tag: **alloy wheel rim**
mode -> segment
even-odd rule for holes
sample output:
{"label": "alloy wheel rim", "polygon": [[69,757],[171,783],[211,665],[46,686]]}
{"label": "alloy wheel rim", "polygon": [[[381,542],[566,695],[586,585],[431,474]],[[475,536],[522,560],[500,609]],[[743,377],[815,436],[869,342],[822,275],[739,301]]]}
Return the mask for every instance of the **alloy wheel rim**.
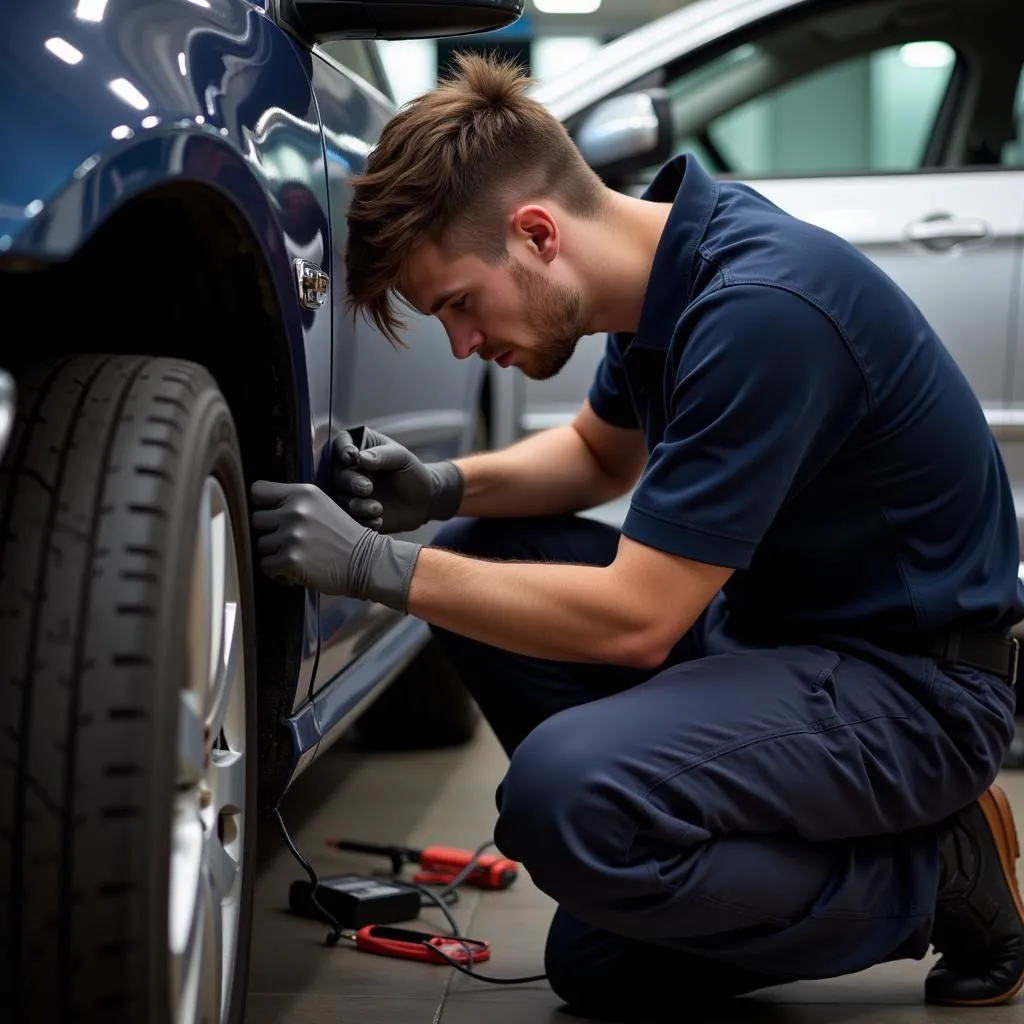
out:
{"label": "alloy wheel rim", "polygon": [[219,482],[211,476],[204,483],[198,512],[196,542],[193,554],[187,624],[187,670],[179,701],[177,782],[172,813],[168,934],[173,1024],[221,1021],[226,1017],[237,956],[246,806],[246,696],[239,572],[234,532],[226,496]]}

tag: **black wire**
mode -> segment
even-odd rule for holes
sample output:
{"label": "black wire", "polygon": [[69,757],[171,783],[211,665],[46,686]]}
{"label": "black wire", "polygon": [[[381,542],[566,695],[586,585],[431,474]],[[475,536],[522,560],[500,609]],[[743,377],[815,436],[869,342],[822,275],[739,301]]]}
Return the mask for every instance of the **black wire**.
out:
{"label": "black wire", "polygon": [[474,979],[492,984],[507,985],[515,985],[547,980],[546,974],[514,978],[499,978],[482,975],[460,964],[445,952],[427,942],[422,942],[423,945],[446,960],[452,967]]}
{"label": "black wire", "polygon": [[275,818],[280,832],[292,855],[308,874],[312,887],[310,894],[311,903],[324,917],[332,925],[333,932],[327,935],[325,941],[328,946],[335,946],[342,937],[342,929],[337,919],[324,908],[317,899],[316,891],[319,886],[319,880],[312,866],[300,853],[293,842],[284,824],[279,808],[275,807],[273,814]]}
{"label": "black wire", "polygon": [[443,901],[442,896],[436,893],[424,886],[418,883],[407,881],[402,881],[401,884],[417,890],[442,912],[448,923],[452,931],[452,936],[456,938],[462,938],[457,922],[448,907]]}
{"label": "black wire", "polygon": [[454,892],[457,887],[462,884],[475,868],[480,858],[485,851],[494,845],[493,840],[488,840],[481,844],[474,852],[470,860],[467,864],[441,891],[442,896],[450,892]]}
{"label": "black wire", "polygon": [[[472,969],[472,953],[466,942],[460,942],[461,947],[466,953],[469,966],[461,965],[451,956],[425,940],[421,944],[446,960],[452,967],[472,978],[492,984],[512,985],[529,983],[546,980],[546,974],[514,978],[497,978],[480,974]],[[437,905],[446,918],[452,930],[452,938],[459,940],[467,939],[461,932],[456,921],[442,901],[435,893],[416,883],[405,883],[411,885]],[[442,892],[442,894],[461,882],[461,876],[467,876],[483,851],[493,844],[489,841],[478,849],[469,863]]]}

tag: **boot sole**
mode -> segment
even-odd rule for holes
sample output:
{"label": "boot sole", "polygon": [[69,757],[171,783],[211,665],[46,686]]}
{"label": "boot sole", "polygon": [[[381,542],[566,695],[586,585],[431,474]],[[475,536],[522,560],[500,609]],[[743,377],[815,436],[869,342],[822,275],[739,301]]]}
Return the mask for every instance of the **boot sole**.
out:
{"label": "boot sole", "polygon": [[[1001,788],[994,785],[979,798],[978,802],[996,844],[1003,873],[1012,895],[1019,915],[1024,920],[1024,909],[1016,873],[1016,861],[1020,856],[1020,845],[1009,800]],[[1008,1002],[1024,987],[1024,970],[1015,983],[1006,993],[984,1000],[972,1001],[944,1000],[941,1005],[958,1006],[987,1006],[998,1005]]]}

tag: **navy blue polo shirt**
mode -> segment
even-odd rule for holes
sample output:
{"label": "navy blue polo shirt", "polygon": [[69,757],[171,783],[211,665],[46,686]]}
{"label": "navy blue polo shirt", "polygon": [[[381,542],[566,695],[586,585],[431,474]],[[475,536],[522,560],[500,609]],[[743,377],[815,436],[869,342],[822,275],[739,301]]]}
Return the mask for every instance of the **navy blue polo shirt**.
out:
{"label": "navy blue polo shirt", "polygon": [[1018,580],[1018,534],[1010,487],[1000,454],[968,382],[915,305],[880,269],[844,239],[789,215],[744,184],[715,181],[688,155],[665,165],[644,197],[673,204],[654,262],[636,334],[612,334],[588,397],[595,413],[610,424],[643,429],[650,457],[623,524],[623,534],[640,543],[693,560],[737,569],[724,588],[730,610],[767,626],[902,635],[959,624],[1004,630],[1024,617],[1024,590]]}

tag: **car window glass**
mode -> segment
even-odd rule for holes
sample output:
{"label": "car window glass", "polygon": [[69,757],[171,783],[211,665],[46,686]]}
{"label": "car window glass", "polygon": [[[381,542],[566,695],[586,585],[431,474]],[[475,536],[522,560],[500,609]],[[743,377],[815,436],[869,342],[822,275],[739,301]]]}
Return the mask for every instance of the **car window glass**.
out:
{"label": "car window glass", "polygon": [[389,95],[390,91],[380,65],[371,49],[374,44],[368,40],[350,39],[341,39],[320,44],[317,48],[386,95]]}
{"label": "car window glass", "polygon": [[1014,106],[1014,121],[1016,128],[1016,138],[1003,147],[1001,158],[1001,163],[1005,166],[1024,167],[1024,66],[1022,66]]}
{"label": "car window glass", "polygon": [[[746,176],[907,171],[919,166],[957,60],[953,48],[937,40],[879,49],[799,75],[788,74],[780,57],[749,43],[667,83],[672,111],[675,153],[693,152],[709,170]],[[761,84],[781,81],[785,83],[764,89]]]}

